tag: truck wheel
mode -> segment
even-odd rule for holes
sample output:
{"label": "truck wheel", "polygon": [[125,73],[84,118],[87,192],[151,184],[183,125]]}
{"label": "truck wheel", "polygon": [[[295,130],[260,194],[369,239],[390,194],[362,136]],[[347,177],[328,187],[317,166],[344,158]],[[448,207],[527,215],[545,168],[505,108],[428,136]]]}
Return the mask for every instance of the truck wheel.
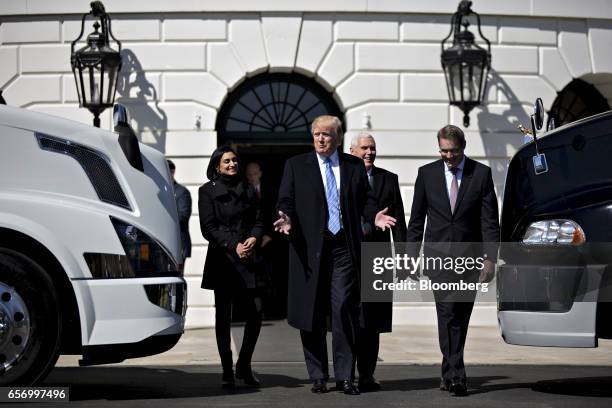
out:
{"label": "truck wheel", "polygon": [[27,386],[42,381],[53,367],[59,355],[61,332],[61,321],[58,301],[53,283],[44,270],[36,263],[21,254],[11,250],[0,248],[0,386],[14,385]]}

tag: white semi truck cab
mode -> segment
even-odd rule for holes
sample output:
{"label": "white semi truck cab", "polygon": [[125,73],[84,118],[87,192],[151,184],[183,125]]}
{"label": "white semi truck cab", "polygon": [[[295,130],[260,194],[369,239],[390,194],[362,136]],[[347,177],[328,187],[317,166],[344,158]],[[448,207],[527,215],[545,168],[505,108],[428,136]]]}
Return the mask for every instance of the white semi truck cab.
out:
{"label": "white semi truck cab", "polygon": [[82,355],[81,365],[110,363],[163,352],[174,346],[183,332],[186,307],[186,284],[177,266],[180,253],[180,234],[172,183],[164,156],[159,152],[138,142],[128,123],[124,108],[116,106],[116,132],[106,131],[64,119],[0,104],[0,385],[30,385],[41,381],[53,367],[60,353]]}

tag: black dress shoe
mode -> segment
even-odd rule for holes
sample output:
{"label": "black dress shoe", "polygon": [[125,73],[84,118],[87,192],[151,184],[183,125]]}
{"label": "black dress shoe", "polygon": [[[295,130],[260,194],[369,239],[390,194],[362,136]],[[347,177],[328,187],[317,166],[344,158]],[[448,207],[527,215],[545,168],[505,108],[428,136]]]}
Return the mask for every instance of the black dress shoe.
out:
{"label": "black dress shoe", "polygon": [[246,366],[239,366],[237,363],[236,368],[236,373],[235,378],[242,381],[246,385],[253,387],[260,387],[260,382],[253,372],[250,365]]}
{"label": "black dress shoe", "polygon": [[353,382],[348,380],[343,380],[345,381],[340,381],[336,382],[336,384],[337,390],[342,391],[344,394],[349,395],[360,395],[359,387],[355,386]]}
{"label": "black dress shoe", "polygon": [[373,377],[368,377],[370,378],[360,378],[358,384],[359,390],[363,392],[368,392],[377,391],[381,389],[381,386],[379,382]]}
{"label": "black dress shoe", "polygon": [[313,386],[312,384],[311,392],[318,394],[322,394],[328,392],[326,381],[321,379],[318,379],[313,381]]}
{"label": "black dress shoe", "polygon": [[450,385],[449,387],[449,391],[450,393],[455,395],[456,396],[467,396],[468,394],[467,389],[467,385],[465,380],[453,380]]}
{"label": "black dress shoe", "polygon": [[222,385],[221,385],[223,389],[234,389],[235,387],[235,380],[233,371],[224,371],[222,377]]}
{"label": "black dress shoe", "polygon": [[439,388],[442,391],[449,391],[450,385],[451,385],[451,381],[447,379],[441,379],[440,385]]}

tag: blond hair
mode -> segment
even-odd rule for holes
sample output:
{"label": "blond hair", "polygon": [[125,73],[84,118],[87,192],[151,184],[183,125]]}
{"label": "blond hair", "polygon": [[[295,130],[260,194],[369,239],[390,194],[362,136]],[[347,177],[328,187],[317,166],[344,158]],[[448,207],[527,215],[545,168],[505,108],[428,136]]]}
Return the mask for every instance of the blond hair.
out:
{"label": "blond hair", "polygon": [[338,117],[330,115],[323,115],[316,117],[313,121],[311,125],[311,132],[314,133],[314,129],[315,127],[323,124],[328,125],[335,127],[335,131],[339,141],[343,140],[343,136],[342,121]]}

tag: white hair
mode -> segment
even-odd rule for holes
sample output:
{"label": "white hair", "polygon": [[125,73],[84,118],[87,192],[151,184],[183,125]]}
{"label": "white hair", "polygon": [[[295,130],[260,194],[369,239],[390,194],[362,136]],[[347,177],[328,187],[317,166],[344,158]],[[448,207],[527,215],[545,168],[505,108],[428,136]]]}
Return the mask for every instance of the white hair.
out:
{"label": "white hair", "polygon": [[364,138],[368,138],[373,140],[374,141],[375,141],[374,137],[370,134],[366,132],[360,132],[352,138],[351,143],[351,147],[354,148],[358,146],[359,140],[359,139]]}

